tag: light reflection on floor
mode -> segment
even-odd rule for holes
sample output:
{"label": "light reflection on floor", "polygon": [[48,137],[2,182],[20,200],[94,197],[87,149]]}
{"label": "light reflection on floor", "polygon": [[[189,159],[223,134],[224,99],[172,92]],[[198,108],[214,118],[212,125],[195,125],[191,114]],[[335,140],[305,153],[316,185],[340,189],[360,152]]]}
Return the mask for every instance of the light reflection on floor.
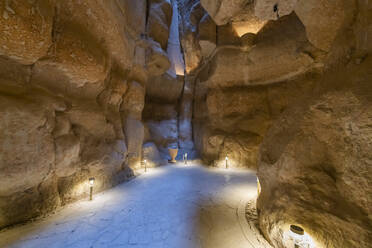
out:
{"label": "light reflection on floor", "polygon": [[94,196],[93,202],[81,201],[70,205],[46,219],[0,232],[0,247],[56,247],[108,247],[195,248],[199,247],[212,248],[238,248],[257,247],[247,240],[247,236],[254,238],[257,233],[243,233],[241,216],[237,214],[239,206],[244,202],[255,197],[257,193],[256,177],[253,172],[233,169],[207,169],[197,165],[186,165],[180,164],[153,169],[131,181],[120,185],[112,189]]}

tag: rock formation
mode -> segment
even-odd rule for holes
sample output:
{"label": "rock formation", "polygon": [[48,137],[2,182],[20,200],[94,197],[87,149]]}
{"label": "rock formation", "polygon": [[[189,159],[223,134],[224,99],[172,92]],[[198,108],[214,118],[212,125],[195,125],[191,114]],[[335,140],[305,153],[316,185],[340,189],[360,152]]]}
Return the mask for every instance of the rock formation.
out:
{"label": "rock formation", "polygon": [[372,69],[372,2],[364,0],[217,0],[118,0],[96,1],[51,0],[25,1],[5,0],[0,5],[0,228],[31,219],[49,212],[64,204],[88,196],[88,177],[95,177],[95,192],[107,189],[139,173],[145,165],[151,167],[166,163],[168,147],[178,147],[180,157],[187,152],[190,158],[200,156],[207,165],[221,167],[243,167],[257,170],[261,191],[257,203],[260,227],[265,238],[275,247],[290,247],[294,245],[288,237],[289,226],[294,224],[303,228],[317,247],[370,247],[372,234],[371,162],[372,140]]}
{"label": "rock formation", "polygon": [[[266,237],[274,247],[293,247],[293,242],[288,238],[289,226],[293,224],[301,226],[312,239],[315,247],[369,247],[371,243],[371,177],[371,119],[372,93],[370,89],[371,75],[371,4],[367,1],[268,1],[264,0],[248,1],[200,1],[217,25],[217,47],[210,57],[202,62],[197,75],[194,106],[194,141],[205,162],[218,166],[225,166],[224,158],[228,155],[230,165],[257,168],[261,187],[261,193],[258,200],[260,227]],[[262,25],[257,32],[240,33],[238,22],[258,18],[257,26]]]}
{"label": "rock formation", "polygon": [[[163,21],[170,25],[171,10],[169,2],[153,1],[149,7],[145,1],[123,1],[113,0],[100,2],[92,1],[16,1],[8,0],[0,2],[0,65],[0,128],[0,228],[44,214],[63,204],[86,196],[89,191],[87,181],[89,177],[95,177],[94,192],[108,188],[133,176],[141,166],[143,153],[142,146],[145,133],[142,117],[142,112],[145,102],[145,89],[148,77],[154,75],[161,76],[171,66],[168,56],[159,44],[163,45],[165,36],[156,21]],[[158,160],[156,148],[146,145],[144,150]],[[158,36],[145,36],[146,30],[150,33],[155,32]],[[147,8],[151,9],[149,18],[147,18]]]}

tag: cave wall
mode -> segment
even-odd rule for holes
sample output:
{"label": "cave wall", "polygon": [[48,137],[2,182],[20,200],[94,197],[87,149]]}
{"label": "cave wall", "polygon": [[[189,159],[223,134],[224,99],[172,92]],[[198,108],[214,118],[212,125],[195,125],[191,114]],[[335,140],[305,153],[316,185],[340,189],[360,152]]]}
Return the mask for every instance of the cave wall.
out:
{"label": "cave wall", "polygon": [[[215,166],[225,166],[224,158],[228,154],[231,166],[242,166],[257,169],[261,190],[257,203],[261,232],[274,247],[294,247],[289,234],[289,226],[293,224],[301,226],[312,240],[315,247],[370,247],[371,241],[371,151],[372,137],[371,120],[372,98],[371,85],[372,79],[371,68],[372,6],[369,1],[325,1],[321,0],[307,1],[272,1],[268,0],[244,1],[215,1],[201,0],[202,5],[217,25],[216,47],[212,55],[201,62],[196,78],[193,124],[195,145],[205,161]],[[255,29],[244,22],[258,18]]]}
{"label": "cave wall", "polygon": [[275,247],[290,247],[294,244],[288,238],[289,225],[294,224],[301,226],[313,239],[316,247],[370,247],[372,234],[371,217],[371,161],[372,131],[371,127],[372,107],[371,75],[369,69],[372,61],[368,59],[358,66],[351,63],[345,71],[332,71],[339,76],[330,75],[325,78],[319,79],[321,83],[327,84],[327,89],[321,88],[308,95],[294,106],[287,109],[268,131],[260,148],[258,163],[258,175],[261,187],[261,193],[258,200],[258,207],[260,214],[260,225],[265,235]]}
{"label": "cave wall", "polygon": [[[179,40],[179,20],[177,0],[167,1],[156,1],[168,6],[164,12],[164,16],[167,16],[167,21],[163,21],[162,27],[167,27],[167,39],[164,43],[166,46],[164,51],[169,60],[170,64],[167,70],[157,74],[150,75],[146,85],[146,101],[145,108],[143,112],[143,119],[145,123],[145,129],[147,134],[145,139],[146,143],[156,147],[161,158],[165,161],[168,157],[168,148],[178,148],[179,130],[179,121],[178,121],[180,110],[179,106],[184,86],[184,65],[183,56]],[[159,29],[153,33],[160,33],[162,32],[158,27],[154,27]]]}
{"label": "cave wall", "polygon": [[142,34],[145,33],[147,5],[145,0],[134,1],[126,0],[92,1],[57,1],[51,0],[29,1],[9,1],[0,1],[0,168],[0,228],[36,217],[51,211],[59,206],[84,197],[89,193],[88,178],[95,177],[95,192],[111,187],[133,176],[140,165],[144,131],[141,114],[144,106],[145,86],[147,78],[146,51],[153,51],[147,43],[143,44]]}
{"label": "cave wall", "polygon": [[[216,166],[225,166],[224,157],[229,156],[230,166],[239,167],[257,168],[258,149],[267,130],[278,116],[297,96],[302,94],[312,87],[314,82],[311,78],[319,74],[321,65],[318,61],[323,54],[310,44],[306,38],[305,29],[295,14],[284,17],[277,22],[270,21],[256,34],[250,34],[249,43],[246,37],[240,37],[235,33],[235,39],[217,39],[217,47],[214,53],[201,68],[195,90],[194,135],[195,142],[205,161]],[[231,25],[229,32],[233,32]]]}
{"label": "cave wall", "polygon": [[[276,21],[268,20],[258,21],[250,7],[246,13],[232,19],[228,22],[223,22],[204,10],[191,12],[189,19],[189,26],[194,27],[194,40],[198,45],[196,51],[201,54],[200,59],[194,69],[189,72],[195,79],[193,123],[193,137],[197,149],[206,163],[220,167],[225,166],[225,157],[229,156],[229,167],[245,167],[256,169],[259,147],[265,134],[272,123],[287,106],[297,97],[314,87],[314,79],[323,71],[325,52],[310,43],[306,34],[306,29],[296,14],[292,13],[283,17]],[[199,1],[194,1],[194,6],[200,6]],[[252,19],[256,20],[254,28],[252,24]]]}
{"label": "cave wall", "polygon": [[[266,238],[276,247],[291,246],[287,236],[290,223],[300,225],[313,237],[317,247],[369,247],[371,242],[371,163],[372,117],[371,68],[372,4],[366,0],[257,1],[157,0],[60,1],[56,0],[20,1],[0,1],[0,182],[0,228],[45,214],[69,202],[86,197],[89,190],[87,178],[96,177],[95,191],[106,189],[137,174],[145,157],[153,167],[163,163],[169,146],[175,146],[195,157],[198,152],[206,163],[219,167],[225,166],[225,156],[229,157],[229,167],[244,167],[257,170],[262,190],[258,200],[260,227]],[[182,55],[171,39],[172,21],[178,16]],[[185,67],[178,71],[174,58],[178,60],[177,64]]]}
{"label": "cave wall", "polygon": [[[260,225],[265,235],[275,247],[286,247],[294,244],[287,237],[290,224],[298,224],[313,238],[315,247],[370,247],[372,242],[371,195],[371,179],[372,112],[372,93],[371,89],[372,77],[371,42],[372,32],[372,5],[367,1],[354,1],[352,20],[337,32],[333,41],[328,47],[324,46],[324,50],[329,49],[324,72],[317,82],[318,87],[304,97],[296,101],[294,105],[287,109],[273,125],[266,135],[260,148],[260,155],[258,161],[258,175],[262,188],[262,192],[258,200],[258,206],[260,214]],[[318,37],[314,37],[314,33],[310,34],[312,28],[322,28],[315,25],[308,29],[309,40],[313,39],[315,44],[322,39],[323,33]],[[336,9],[344,7],[351,2],[341,2]]]}

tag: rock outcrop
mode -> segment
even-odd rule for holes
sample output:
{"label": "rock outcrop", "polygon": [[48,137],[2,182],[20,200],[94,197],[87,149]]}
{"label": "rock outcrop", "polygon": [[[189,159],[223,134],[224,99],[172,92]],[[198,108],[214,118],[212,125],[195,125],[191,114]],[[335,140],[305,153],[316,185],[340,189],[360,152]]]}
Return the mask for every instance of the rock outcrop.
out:
{"label": "rock outcrop", "polygon": [[[371,105],[372,93],[369,87],[371,76],[353,66],[346,73],[338,72],[343,77],[329,78],[336,80],[335,84],[343,85],[342,89],[336,90],[329,90],[323,93],[314,95],[309,99],[289,109],[272,126],[265,138],[261,150],[258,165],[258,173],[262,189],[258,204],[260,212],[260,225],[266,236],[277,247],[286,247],[292,245],[286,236],[290,224],[300,225],[311,236],[318,247],[369,247],[372,241],[371,196],[371,165],[372,129],[370,125],[372,118]],[[372,65],[370,59],[362,64],[365,70]],[[349,76],[359,74],[357,80]]]}
{"label": "rock outcrop", "polygon": [[317,0],[305,1],[307,0],[243,0],[235,1],[221,0],[217,1],[201,0],[202,5],[218,25],[224,25],[231,22],[237,32],[242,34],[251,33],[256,33],[265,25],[267,20],[277,20],[282,17],[290,14],[294,12],[299,18],[305,27],[308,39],[314,46],[325,51],[329,51],[339,32],[350,22],[353,17],[354,5],[354,1],[340,0],[335,1]]}
{"label": "rock outcrop", "polygon": [[293,224],[301,226],[312,239],[315,247],[370,247],[371,241],[371,186],[371,152],[372,137],[371,120],[372,92],[370,88],[372,61],[370,55],[372,47],[362,40],[370,34],[371,22],[365,22],[370,17],[366,10],[372,10],[372,5],[367,2],[359,1],[359,8],[355,13],[355,19],[342,31],[354,38],[350,40],[340,36],[335,40],[328,56],[327,69],[317,81],[318,86],[301,97],[274,122],[264,138],[260,151],[258,162],[258,175],[262,189],[258,202],[261,229],[268,240],[276,247],[286,247],[294,245],[288,235],[289,225]]}
{"label": "rock outcrop", "polygon": [[[298,1],[214,1],[200,0],[202,5],[217,25],[216,46],[211,54],[204,57],[196,68],[193,125],[194,142],[204,161],[215,166],[224,167],[228,156],[228,166],[243,166],[257,169],[261,187],[258,203],[260,226],[265,236],[274,247],[294,247],[289,234],[289,226],[293,224],[301,226],[316,247],[369,247],[371,242],[371,200],[370,177],[371,157],[370,153],[372,137],[371,120],[372,93],[369,86],[371,81],[370,37],[371,31],[371,4],[367,1]],[[256,28],[243,27],[244,21],[253,24]],[[205,32],[203,27],[195,32]]]}
{"label": "rock outcrop", "polygon": [[[371,79],[369,54],[372,48],[362,41],[362,33],[369,33],[371,23],[366,21],[367,15],[364,9],[372,9],[367,2],[359,1],[359,10],[355,9],[353,1],[255,1],[254,14],[261,19],[268,21],[253,39],[253,46],[246,51],[233,48],[228,51],[221,50],[201,72],[196,94],[195,108],[200,110],[195,116],[195,141],[204,158],[220,166],[225,166],[224,156],[229,155],[229,164],[256,164],[262,189],[258,204],[261,228],[267,239],[276,247],[290,247],[294,245],[288,235],[290,224],[301,225],[317,247],[368,247],[371,242],[371,218],[369,177],[371,136],[371,92],[368,86]],[[249,13],[248,8],[241,8],[244,1],[201,1],[217,24],[221,25]],[[287,47],[301,53],[296,55],[288,51],[282,56],[274,53],[285,52]],[[259,71],[249,71],[256,66],[263,70],[261,77]],[[264,57],[268,42],[273,46]],[[240,45],[232,40],[224,43]],[[286,63],[285,57],[295,55]],[[261,58],[266,61],[261,63],[255,58]],[[287,46],[289,37],[295,37]],[[345,39],[346,34],[355,38]],[[220,7],[229,4],[229,9]],[[246,71],[246,77],[239,76]],[[274,44],[277,37],[280,41]]]}
{"label": "rock outcrop", "polygon": [[[201,67],[196,85],[194,107],[194,139],[200,152],[208,163],[223,166],[225,156],[230,157],[231,166],[239,166],[256,168],[258,149],[263,137],[273,121],[283,109],[289,105],[295,92],[301,94],[312,87],[313,81],[309,79],[314,75],[318,74],[322,64],[323,53],[308,42],[306,36],[305,30],[296,14],[283,17],[278,21],[270,21],[255,35],[236,36],[232,39],[224,37],[222,41],[217,37],[217,47],[212,57]],[[279,106],[277,97],[283,98]],[[224,29],[228,28],[225,24]]]}
{"label": "rock outcrop", "polygon": [[149,11],[147,29],[148,35],[161,45],[162,49],[165,50],[167,49],[168,42],[173,11],[172,5],[170,0],[149,0]]}
{"label": "rock outcrop", "polygon": [[10,1],[0,2],[0,65],[0,151],[0,228],[44,214],[65,203],[84,197],[89,193],[88,178],[95,177],[94,192],[100,191],[125,180],[133,175],[141,159],[143,125],[141,120],[147,75],[146,56],[145,48],[141,45],[142,35],[146,30],[146,1],[119,1],[113,0],[100,2],[92,1]]}

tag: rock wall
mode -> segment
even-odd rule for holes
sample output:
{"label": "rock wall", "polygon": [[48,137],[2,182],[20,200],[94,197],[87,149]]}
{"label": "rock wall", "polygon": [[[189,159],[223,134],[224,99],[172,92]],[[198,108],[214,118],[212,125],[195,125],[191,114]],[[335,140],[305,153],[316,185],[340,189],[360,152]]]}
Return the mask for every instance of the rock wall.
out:
{"label": "rock wall", "polygon": [[[371,247],[371,177],[372,113],[371,68],[372,6],[369,1],[324,1],[320,0],[308,1],[216,1],[200,0],[217,25],[217,47],[210,57],[204,60],[197,75],[194,108],[194,140],[197,148],[206,161],[217,166],[225,166],[224,156],[228,155],[230,165],[257,168],[261,191],[257,204],[261,229],[267,240],[275,247],[295,247],[288,228],[294,224],[302,227],[312,247]],[[258,32],[250,31],[242,35],[249,27],[239,28],[240,22],[252,20],[252,14],[261,21],[257,23]]]}
{"label": "rock wall", "polygon": [[[293,224],[300,225],[312,238],[316,247],[370,247],[372,234],[371,205],[371,162],[372,130],[370,126],[372,115],[372,93],[369,86],[371,78],[357,82],[347,74],[353,74],[357,71],[350,69],[344,75],[345,79],[336,82],[345,88],[338,90],[327,90],[321,93],[317,91],[313,96],[304,103],[289,109],[274,123],[265,138],[261,148],[258,165],[258,174],[262,190],[258,203],[260,215],[260,226],[266,236],[275,247],[289,247],[294,246],[288,236],[289,225]],[[366,61],[363,68],[371,67],[371,61]],[[366,89],[363,93],[359,91],[360,86]]]}
{"label": "rock wall", "polygon": [[146,1],[115,0],[103,1],[57,1],[51,0],[29,1],[18,1],[9,0],[0,2],[0,186],[0,228],[39,216],[71,201],[85,197],[89,194],[88,177],[95,177],[94,192],[101,191],[127,179],[135,174],[140,165],[144,130],[141,118],[144,105],[145,85],[150,65],[159,63],[147,55],[154,51],[146,40],[142,39],[146,29],[146,18],[147,6]]}
{"label": "rock wall", "polygon": [[338,34],[330,49],[328,68],[317,82],[318,87],[302,98],[295,102],[296,104],[287,109],[273,125],[264,138],[258,161],[258,174],[262,189],[258,202],[261,229],[275,247],[287,247],[294,244],[288,237],[289,225],[294,224],[301,226],[310,235],[316,247],[370,247],[372,242],[371,195],[371,180],[372,112],[372,97],[371,84],[372,80],[371,39],[371,15],[372,5],[367,1],[357,1],[353,21]]}
{"label": "rock wall", "polygon": [[[147,84],[146,101],[145,108],[143,112],[143,117],[147,134],[146,142],[156,145],[159,155],[165,160],[168,155],[168,148],[173,147],[178,148],[178,115],[179,109],[178,105],[183,89],[183,79],[184,67],[180,44],[179,44],[177,4],[175,1],[157,1],[162,3],[162,5],[167,5],[167,14],[170,18],[169,22],[163,22],[162,26],[166,27],[167,33],[167,38],[161,47],[166,48],[166,54],[170,60],[170,64],[166,71],[163,71],[156,76],[150,76]],[[154,33],[162,32],[158,30]],[[153,34],[149,33],[150,37]]]}
{"label": "rock wall", "polygon": [[[184,37],[183,26],[184,2],[176,0],[169,1],[172,7],[172,21],[169,28],[170,32],[167,44],[167,53],[171,63],[170,69],[159,76],[149,77],[146,89],[146,102],[143,114],[143,118],[146,124],[146,128],[148,135],[146,141],[156,144],[159,151],[163,158],[168,158],[168,148],[179,148],[177,159],[182,161],[182,156],[187,152],[190,159],[196,158],[192,137],[192,127],[191,122],[192,118],[193,84],[189,79],[189,74],[186,78],[184,75],[188,68],[189,60],[187,56],[188,52],[183,45]],[[182,48],[180,43],[181,38]]]}
{"label": "rock wall", "polygon": [[[232,24],[217,27],[216,38],[216,47],[209,56],[203,58],[202,64],[197,71],[194,107],[194,139],[197,148],[206,162],[215,166],[225,166],[225,157],[229,156],[229,166],[240,167],[257,168],[257,158],[261,142],[271,124],[280,114],[295,98],[313,87],[314,82],[313,78],[320,74],[324,66],[323,61],[324,53],[312,45],[307,39],[304,26],[295,14],[282,17],[279,21],[268,21],[257,34],[249,33],[239,37]],[[198,32],[204,32],[203,28]]]}

